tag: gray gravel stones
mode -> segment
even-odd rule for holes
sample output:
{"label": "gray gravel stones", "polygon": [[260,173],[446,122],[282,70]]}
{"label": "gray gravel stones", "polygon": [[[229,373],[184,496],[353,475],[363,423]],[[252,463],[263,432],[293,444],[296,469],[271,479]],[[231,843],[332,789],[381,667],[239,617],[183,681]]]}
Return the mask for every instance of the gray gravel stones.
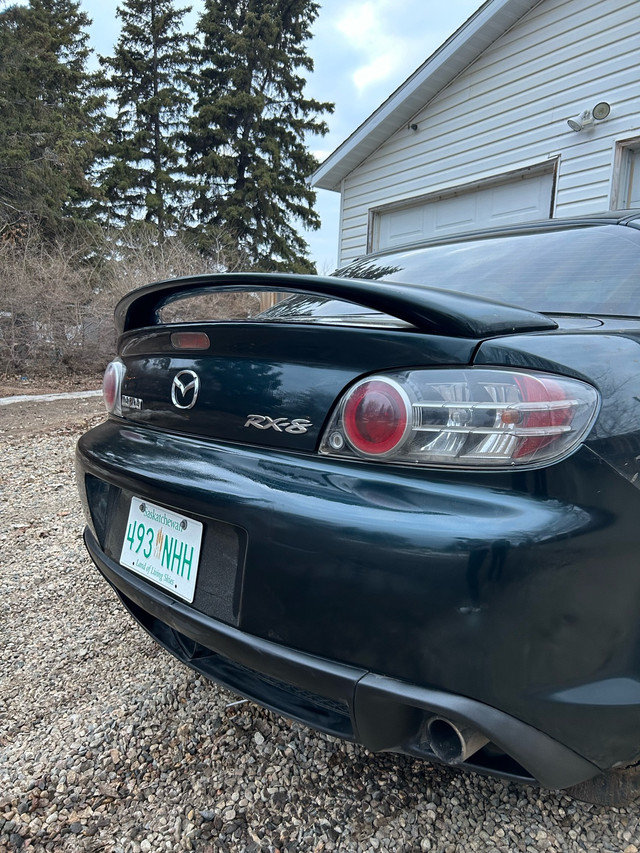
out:
{"label": "gray gravel stones", "polygon": [[73,449],[78,428],[39,434],[37,441],[24,436],[9,437],[0,456],[0,576],[3,588],[0,606],[0,851],[106,851],[110,853],[157,853],[161,851],[318,853],[325,851],[397,851],[401,853],[471,853],[481,851],[640,853],[640,809],[609,809],[577,803],[562,795],[429,765],[400,756],[376,755],[309,730],[248,703],[197,676],[159,649],[124,613],[111,590],[92,567],[81,543],[82,520],[73,483]]}

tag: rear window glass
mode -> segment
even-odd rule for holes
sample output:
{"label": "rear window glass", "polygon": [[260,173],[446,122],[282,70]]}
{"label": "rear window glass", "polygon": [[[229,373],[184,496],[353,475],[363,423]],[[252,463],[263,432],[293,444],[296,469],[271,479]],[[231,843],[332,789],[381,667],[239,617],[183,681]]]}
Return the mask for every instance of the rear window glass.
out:
{"label": "rear window glass", "polygon": [[338,276],[421,284],[489,298],[545,313],[640,315],[640,232],[630,227],[607,225],[456,241],[415,250],[364,258],[336,271]]}
{"label": "rear window glass", "polygon": [[275,305],[262,313],[261,318],[273,321],[312,323],[323,325],[348,325],[353,326],[402,328],[410,326],[403,321],[353,303],[326,297],[303,294],[295,294],[285,298]]}

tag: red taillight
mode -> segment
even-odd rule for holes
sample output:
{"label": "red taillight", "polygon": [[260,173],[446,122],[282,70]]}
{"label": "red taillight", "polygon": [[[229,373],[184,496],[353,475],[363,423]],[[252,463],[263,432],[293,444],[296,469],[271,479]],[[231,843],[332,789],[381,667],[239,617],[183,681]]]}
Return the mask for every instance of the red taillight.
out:
{"label": "red taillight", "polygon": [[599,410],[600,396],[595,388],[575,378],[535,371],[513,370],[497,367],[463,367],[408,370],[373,376],[358,383],[348,390],[329,421],[319,448],[320,453],[345,457],[365,457],[398,464],[414,464],[426,466],[505,470],[518,466],[538,466],[558,461],[576,449],[588,433]]}
{"label": "red taillight", "polygon": [[[530,375],[514,375],[515,382],[519,389],[525,403],[536,404],[539,408],[529,411],[523,410],[520,415],[518,426],[524,429],[528,429],[553,432],[552,428],[565,426],[570,424],[572,419],[572,409],[567,396],[560,384],[545,376],[544,381]],[[514,459],[529,456],[555,440],[555,434],[524,438],[512,455]]]}
{"label": "red taillight", "polygon": [[405,394],[391,381],[380,379],[362,382],[354,387],[345,401],[343,417],[346,437],[349,443],[360,452],[370,455],[380,455],[388,453],[398,447],[406,435],[411,416],[411,406]]}
{"label": "red taillight", "polygon": [[120,396],[122,379],[125,369],[123,363],[119,361],[114,361],[109,364],[105,371],[103,379],[103,397],[106,409],[109,414],[121,414],[120,405]]}

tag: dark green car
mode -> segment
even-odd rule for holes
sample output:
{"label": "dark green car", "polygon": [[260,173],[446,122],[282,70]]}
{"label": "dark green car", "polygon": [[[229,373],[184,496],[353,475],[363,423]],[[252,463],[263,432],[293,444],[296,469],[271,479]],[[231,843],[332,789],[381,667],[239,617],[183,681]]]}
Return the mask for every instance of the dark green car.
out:
{"label": "dark green car", "polygon": [[[197,671],[272,710],[375,751],[391,750],[555,788],[573,788],[577,795],[613,802],[635,795],[640,742],[640,213],[626,212],[462,235],[402,253],[368,256],[329,277],[244,274],[202,276],[160,282],[132,292],[117,305],[118,355],[104,376],[108,420],[82,437],[77,448],[78,476],[88,524],[84,537],[92,558],[131,614],[160,644]],[[215,320],[224,293],[244,317]],[[281,294],[268,308],[266,292]]]}

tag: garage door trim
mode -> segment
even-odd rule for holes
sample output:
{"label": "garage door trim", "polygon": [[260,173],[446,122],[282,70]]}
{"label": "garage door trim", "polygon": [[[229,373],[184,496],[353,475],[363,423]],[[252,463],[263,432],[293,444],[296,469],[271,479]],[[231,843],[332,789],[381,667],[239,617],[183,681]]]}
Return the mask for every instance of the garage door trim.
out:
{"label": "garage door trim", "polygon": [[[513,183],[521,179],[528,179],[536,176],[550,175],[552,179],[549,218],[552,218],[554,211],[560,156],[522,168],[505,172],[457,186],[396,201],[369,209],[367,237],[367,254],[378,250],[380,221],[383,215],[396,211],[408,210],[439,201],[449,199],[471,193]],[[405,246],[394,246],[394,248],[402,248]]]}

